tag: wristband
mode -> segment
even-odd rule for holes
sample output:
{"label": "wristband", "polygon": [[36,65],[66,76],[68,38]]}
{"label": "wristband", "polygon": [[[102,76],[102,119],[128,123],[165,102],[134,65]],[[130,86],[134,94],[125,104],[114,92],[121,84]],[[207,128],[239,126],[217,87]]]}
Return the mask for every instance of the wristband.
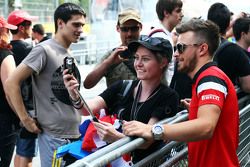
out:
{"label": "wristband", "polygon": [[74,108],[79,110],[80,109],[85,105],[82,103],[80,104],[82,105],[74,105],[73,103],[73,106]]}

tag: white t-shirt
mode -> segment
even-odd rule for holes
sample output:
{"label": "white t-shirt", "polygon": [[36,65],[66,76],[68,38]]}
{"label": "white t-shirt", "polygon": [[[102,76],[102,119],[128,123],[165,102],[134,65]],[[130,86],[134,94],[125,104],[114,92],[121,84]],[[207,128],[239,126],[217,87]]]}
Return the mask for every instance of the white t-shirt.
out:
{"label": "white t-shirt", "polygon": [[[157,25],[157,27],[155,27],[150,31],[154,31],[156,29],[161,29],[165,31],[163,32],[156,32],[151,35],[151,37],[159,37],[169,40],[170,44],[171,42],[172,48],[174,47],[172,37],[171,31],[170,33],[162,24],[158,24],[160,25]],[[166,76],[164,78],[167,82],[168,86],[170,85],[174,72],[174,56],[172,56],[172,60],[169,64],[169,66],[166,72]]]}

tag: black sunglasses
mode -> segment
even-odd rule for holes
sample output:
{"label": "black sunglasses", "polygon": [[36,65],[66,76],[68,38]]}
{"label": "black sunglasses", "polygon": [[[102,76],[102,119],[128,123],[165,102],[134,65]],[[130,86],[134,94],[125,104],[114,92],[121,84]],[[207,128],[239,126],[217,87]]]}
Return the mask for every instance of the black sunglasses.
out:
{"label": "black sunglasses", "polygon": [[129,27],[120,27],[121,31],[124,32],[128,32],[130,30],[132,32],[138,32],[140,27],[138,26],[133,26]]}
{"label": "black sunglasses", "polygon": [[175,48],[181,55],[183,53],[188,46],[198,46],[202,44],[188,44],[178,43],[177,45],[176,43],[176,48]]}
{"label": "black sunglasses", "polygon": [[150,37],[146,35],[141,35],[139,39],[139,40],[147,42],[154,46],[156,46],[162,43],[162,41],[158,38]]}

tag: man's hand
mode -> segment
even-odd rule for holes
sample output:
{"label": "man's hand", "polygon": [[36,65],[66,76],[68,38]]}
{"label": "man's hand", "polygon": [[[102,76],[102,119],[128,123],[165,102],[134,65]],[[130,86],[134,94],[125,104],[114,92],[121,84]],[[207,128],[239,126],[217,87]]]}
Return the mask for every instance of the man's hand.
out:
{"label": "man's hand", "polygon": [[65,69],[63,72],[63,76],[64,84],[67,89],[70,96],[73,100],[75,100],[79,99],[76,89],[77,90],[79,86],[79,84],[76,78],[72,75],[67,73],[68,71],[68,69]]}
{"label": "man's hand", "polygon": [[184,98],[186,99],[181,99],[180,104],[180,105],[188,110],[189,110],[191,99],[189,98]]}
{"label": "man's hand", "polygon": [[33,133],[37,133],[37,134],[42,132],[41,128],[40,130],[37,124],[36,120],[35,120],[32,118],[28,116],[29,117],[27,117],[23,120],[22,121],[23,126],[29,131]]}
{"label": "man's hand", "polygon": [[114,64],[118,64],[125,60],[125,59],[120,56],[121,53],[128,49],[127,46],[120,46],[116,48],[111,54],[108,58],[109,60],[110,58],[110,62],[112,62]]}

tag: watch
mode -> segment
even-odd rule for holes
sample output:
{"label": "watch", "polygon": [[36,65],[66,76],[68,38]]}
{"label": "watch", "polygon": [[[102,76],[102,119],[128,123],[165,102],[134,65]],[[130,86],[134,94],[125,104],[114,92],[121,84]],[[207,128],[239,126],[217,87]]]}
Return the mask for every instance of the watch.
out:
{"label": "watch", "polygon": [[163,139],[164,127],[162,125],[158,124],[154,124],[152,128],[152,132],[154,140],[162,140]]}

